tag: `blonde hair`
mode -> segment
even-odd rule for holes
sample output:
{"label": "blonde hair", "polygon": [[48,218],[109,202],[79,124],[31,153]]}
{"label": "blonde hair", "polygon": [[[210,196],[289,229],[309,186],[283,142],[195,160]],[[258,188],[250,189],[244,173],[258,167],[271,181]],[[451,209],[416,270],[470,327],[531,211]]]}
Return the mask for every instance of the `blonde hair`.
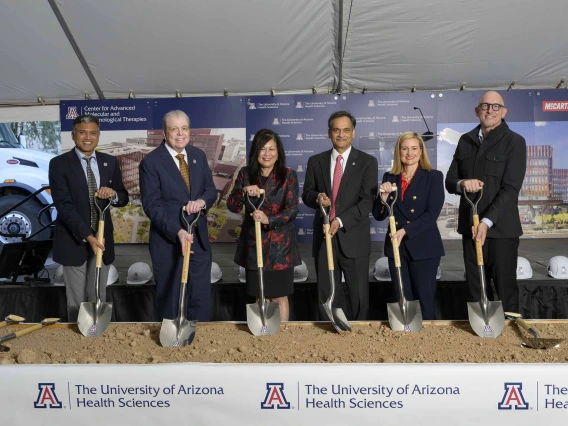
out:
{"label": "blonde hair", "polygon": [[420,135],[412,131],[408,131],[401,134],[398,139],[394,150],[394,154],[393,165],[390,173],[395,175],[399,175],[403,169],[403,165],[401,160],[400,151],[403,142],[410,139],[417,139],[421,150],[419,164],[422,169],[429,171],[433,168],[428,157],[424,142]]}

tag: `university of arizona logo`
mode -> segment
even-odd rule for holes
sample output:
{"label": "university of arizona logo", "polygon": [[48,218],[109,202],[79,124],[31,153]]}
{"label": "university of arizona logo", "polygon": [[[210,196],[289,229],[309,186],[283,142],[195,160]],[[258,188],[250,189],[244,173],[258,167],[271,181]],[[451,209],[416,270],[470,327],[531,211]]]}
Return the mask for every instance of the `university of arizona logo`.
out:
{"label": "university of arizona logo", "polygon": [[73,119],[77,118],[78,114],[77,113],[77,107],[68,107],[68,112],[66,116],[66,119]]}
{"label": "university of arizona logo", "polygon": [[261,404],[261,409],[290,409],[290,404],[287,400],[284,393],[284,383],[267,383],[266,386],[267,390],[266,395],[264,400]]}
{"label": "university of arizona logo", "polygon": [[410,329],[409,325],[404,325],[404,331],[407,332],[411,332],[411,329]]}
{"label": "university of arizona logo", "polygon": [[34,408],[62,408],[62,404],[57,397],[55,390],[55,383],[39,383],[38,386],[39,390],[37,399],[34,403]]}
{"label": "university of arizona logo", "polygon": [[504,386],[505,390],[504,395],[502,401],[498,405],[498,410],[512,410],[513,408],[516,410],[529,410],[529,403],[526,402],[524,396],[522,392],[522,383],[505,383]]}
{"label": "university of arizona logo", "polygon": [[265,325],[264,324],[261,328],[260,332],[263,334],[269,333],[268,332],[268,327]]}

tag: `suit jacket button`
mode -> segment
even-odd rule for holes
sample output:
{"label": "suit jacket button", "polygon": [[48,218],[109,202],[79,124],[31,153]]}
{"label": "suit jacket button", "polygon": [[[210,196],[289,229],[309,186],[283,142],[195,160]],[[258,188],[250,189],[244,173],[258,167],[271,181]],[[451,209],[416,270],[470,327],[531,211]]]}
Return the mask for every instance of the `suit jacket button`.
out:
{"label": "suit jacket button", "polygon": [[413,213],[414,213],[414,209],[411,209],[410,212]]}
{"label": "suit jacket button", "polygon": [[415,196],[413,196],[412,199],[415,200],[418,198]]}
{"label": "suit jacket button", "polygon": [[407,221],[407,224],[411,223],[409,222],[411,221]]}
{"label": "suit jacket button", "polygon": [[395,221],[395,225],[398,225],[400,223],[396,222]]}
{"label": "suit jacket button", "polygon": [[390,196],[390,200],[393,200],[395,198],[392,196]]}

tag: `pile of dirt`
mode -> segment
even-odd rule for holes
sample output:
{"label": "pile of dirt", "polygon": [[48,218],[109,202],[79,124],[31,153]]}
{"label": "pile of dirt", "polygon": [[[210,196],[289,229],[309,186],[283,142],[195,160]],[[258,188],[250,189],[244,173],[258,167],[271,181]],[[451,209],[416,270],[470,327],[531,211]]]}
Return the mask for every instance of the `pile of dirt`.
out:
{"label": "pile of dirt", "polygon": [[[159,342],[160,324],[111,324],[102,337],[86,338],[79,333],[76,327],[52,326],[4,343],[11,350],[0,353],[0,364],[136,364],[198,362],[225,363],[484,363],[563,363],[568,361],[568,342],[561,343],[559,347],[546,350],[529,349],[521,346],[521,336],[526,335],[513,323],[508,322],[501,336],[495,339],[483,339],[472,333],[468,322],[426,322],[419,333],[393,332],[385,322],[352,323],[353,333],[337,334],[328,323],[287,323],[273,336],[253,337],[245,324],[199,323],[193,344],[180,348],[162,348]],[[537,327],[543,337],[568,338],[568,322],[562,321],[537,322]],[[2,330],[4,335],[17,329],[8,327]]]}

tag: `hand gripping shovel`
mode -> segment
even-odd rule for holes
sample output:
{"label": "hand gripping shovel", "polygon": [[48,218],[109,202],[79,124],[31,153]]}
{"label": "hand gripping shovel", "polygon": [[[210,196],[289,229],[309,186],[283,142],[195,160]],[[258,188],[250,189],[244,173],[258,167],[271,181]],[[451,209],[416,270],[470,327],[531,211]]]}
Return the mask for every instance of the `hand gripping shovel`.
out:
{"label": "hand gripping shovel", "polygon": [[564,339],[546,338],[541,338],[539,332],[532,326],[523,319],[520,314],[516,313],[509,312],[505,312],[505,318],[511,320],[515,320],[516,324],[524,329],[535,337],[530,338],[524,337],[522,339],[523,341],[522,346],[535,349],[547,349],[560,346],[558,345],[564,341]]}
{"label": "hand gripping shovel", "polygon": [[[102,335],[107,328],[110,322],[112,314],[112,303],[102,302],[100,298],[100,275],[102,264],[103,251],[99,248],[96,253],[95,286],[95,302],[85,302],[81,303],[77,321],[78,327],[81,333],[87,337],[96,337]],[[97,237],[99,243],[103,245],[104,239],[104,224],[105,214],[111,204],[110,198],[105,206],[101,211],[98,202],[96,193],[94,203],[99,213],[99,217]]]}
{"label": "hand gripping shovel", "polygon": [[[185,240],[185,253],[183,258],[183,262],[179,300],[179,305],[178,314],[176,319],[163,319],[160,334],[160,342],[163,347],[171,347],[186,346],[191,344],[195,336],[197,321],[193,320],[190,321],[185,318],[187,302],[186,290],[188,279],[189,268],[191,248],[191,243]],[[197,222],[201,214],[204,210],[199,211],[191,223],[187,221],[185,213],[185,206],[183,206],[181,212],[182,218],[185,222],[187,226],[187,232],[193,236],[193,229]]]}
{"label": "hand gripping shovel", "polygon": [[330,226],[329,212],[323,207],[321,197],[318,197],[318,202],[323,216],[327,258],[330,284],[330,294],[328,298],[325,302],[321,302],[323,307],[333,326],[338,332],[347,331],[351,332],[352,330],[348,321],[342,309],[340,308],[333,308],[332,306],[335,295],[335,282],[334,261],[332,243],[332,236],[329,234]]}
{"label": "hand gripping shovel", "polygon": [[[399,294],[399,302],[387,303],[387,307],[389,323],[393,331],[419,332],[421,330],[423,321],[420,304],[418,300],[408,301],[404,294],[401,269],[401,264],[398,239],[393,239],[392,242]],[[391,238],[397,232],[395,220],[393,213],[393,209],[397,199],[398,193],[397,187],[393,185],[393,191],[395,194],[390,204],[379,195],[382,204],[386,206],[389,212],[389,225]]]}
{"label": "hand gripping shovel", "polygon": [[[485,338],[497,338],[502,332],[505,325],[505,321],[502,303],[501,301],[488,301],[486,287],[483,255],[481,242],[476,240],[475,245],[477,261],[479,272],[481,289],[480,302],[468,302],[468,315],[470,324],[474,332],[479,336]],[[480,220],[477,211],[477,206],[483,194],[483,189],[481,188],[475,202],[471,200],[464,190],[463,195],[472,207],[474,234],[476,236]]]}
{"label": "hand gripping shovel", "polygon": [[25,318],[15,315],[11,314],[11,315],[6,316],[4,321],[0,322],[0,328],[4,327],[11,324],[22,322],[26,319]]}
{"label": "hand gripping shovel", "polygon": [[61,320],[58,318],[47,318],[43,320],[42,319],[41,323],[33,325],[1,337],[0,336],[0,352],[6,352],[10,350],[10,348],[1,344],[6,341],[16,338],[40,329],[43,327],[59,322]]}
{"label": "hand gripping shovel", "polygon": [[[247,324],[252,334],[256,336],[270,335],[275,334],[278,330],[281,322],[280,317],[279,305],[275,302],[267,302],[264,296],[263,267],[264,267],[262,248],[262,242],[260,222],[255,221],[255,238],[257,258],[258,275],[260,295],[258,302],[251,304],[247,304]],[[247,194],[247,201],[253,211],[259,210],[265,200],[264,190],[260,188],[261,199],[257,207],[253,204]]]}

